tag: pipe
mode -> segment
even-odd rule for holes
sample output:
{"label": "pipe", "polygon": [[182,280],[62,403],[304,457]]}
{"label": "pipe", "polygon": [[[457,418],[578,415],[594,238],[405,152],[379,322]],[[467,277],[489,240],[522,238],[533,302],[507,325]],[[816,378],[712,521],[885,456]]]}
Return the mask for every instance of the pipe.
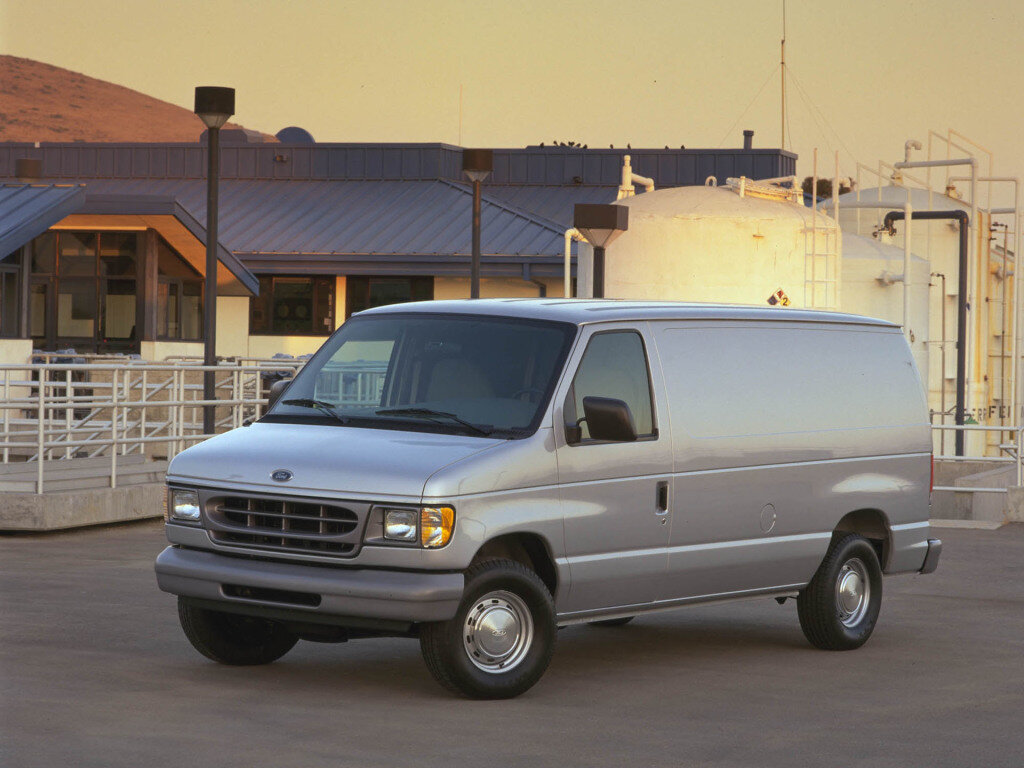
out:
{"label": "pipe", "polygon": [[571,257],[571,245],[573,241],[580,242],[586,241],[584,237],[575,227],[566,230],[564,234],[564,298],[572,298]]}
{"label": "pipe", "polygon": [[743,131],[743,150],[752,150],[752,140],[754,135],[754,131],[749,129]]}
{"label": "pipe", "polygon": [[922,149],[922,145],[920,141],[912,139],[908,139],[905,143],[905,155],[904,162],[910,162],[910,155],[912,150],[916,150],[920,151]]}
{"label": "pipe", "polygon": [[631,162],[631,156],[627,154],[623,156],[623,163],[621,179],[616,200],[618,200],[635,195],[635,184],[643,185],[645,192],[651,192],[655,190],[655,184],[652,178],[640,176],[632,171]]}
{"label": "pipe", "polygon": [[[945,211],[921,211],[915,213],[909,210],[905,213],[901,211],[889,211],[884,218],[885,227],[891,230],[894,221],[907,219],[930,220],[953,220],[959,222],[958,297],[957,328],[957,363],[955,425],[962,426],[965,420],[966,381],[967,301],[969,261],[969,239],[970,219],[967,213],[961,210]],[[964,455],[964,430],[958,429],[955,435],[955,455],[960,456]],[[908,222],[907,236],[910,228]]]}
{"label": "pipe", "polygon": [[[946,353],[946,275],[942,273],[931,273],[931,276],[941,278],[941,294],[940,298],[941,320],[940,363],[940,409],[943,421],[945,425],[945,387]],[[940,452],[945,453],[945,431],[940,432]]]}

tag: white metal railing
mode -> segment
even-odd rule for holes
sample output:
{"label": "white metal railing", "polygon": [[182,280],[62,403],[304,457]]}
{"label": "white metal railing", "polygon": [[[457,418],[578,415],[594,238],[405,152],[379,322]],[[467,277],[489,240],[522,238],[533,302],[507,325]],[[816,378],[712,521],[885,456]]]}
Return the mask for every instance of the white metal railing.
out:
{"label": "white metal railing", "polygon": [[[945,431],[976,432],[988,433],[995,432],[1013,433],[1013,443],[1000,443],[999,448],[1010,455],[1003,456],[935,455],[933,458],[946,461],[983,462],[998,464],[1011,464],[1015,466],[1015,485],[1020,486],[1022,482],[1022,441],[1024,439],[1024,429],[1015,425],[997,425],[993,426],[972,424],[968,425],[932,424],[932,431],[940,433]],[[1008,493],[1008,487],[957,486],[936,486],[931,489],[935,491],[945,491],[963,493]]]}
{"label": "white metal railing", "polygon": [[[117,362],[0,365],[0,464],[5,470],[0,479],[33,477],[35,493],[44,492],[47,473],[60,467],[60,463],[82,458],[107,458],[102,470],[111,487],[118,487],[118,458],[136,454],[149,459],[170,459],[184,448],[212,436],[203,432],[203,406],[215,405],[215,432],[227,431],[261,415],[266,403],[266,392],[275,379],[293,375],[305,363],[301,360],[255,360],[223,363],[210,367],[189,360],[154,364],[130,359]],[[203,400],[203,372],[215,371],[216,400]]]}

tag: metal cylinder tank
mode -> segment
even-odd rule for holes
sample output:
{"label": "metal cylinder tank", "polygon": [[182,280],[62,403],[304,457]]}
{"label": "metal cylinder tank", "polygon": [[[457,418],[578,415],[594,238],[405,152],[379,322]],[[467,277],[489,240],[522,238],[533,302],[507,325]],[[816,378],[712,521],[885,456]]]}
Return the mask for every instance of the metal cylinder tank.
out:
{"label": "metal cylinder tank", "polygon": [[[777,194],[761,195],[755,190],[708,186],[669,188],[628,197],[616,203],[629,209],[629,227],[606,251],[605,296],[615,298],[766,304],[833,309],[838,307],[840,235],[833,218],[788,199],[780,188]],[[579,296],[591,295],[591,249],[581,244],[579,263]]]}

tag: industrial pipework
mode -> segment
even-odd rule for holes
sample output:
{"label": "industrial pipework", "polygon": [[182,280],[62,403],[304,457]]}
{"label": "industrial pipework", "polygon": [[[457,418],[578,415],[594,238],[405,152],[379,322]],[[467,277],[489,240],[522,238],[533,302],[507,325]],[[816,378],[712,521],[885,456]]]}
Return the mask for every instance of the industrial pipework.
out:
{"label": "industrial pipework", "polygon": [[635,185],[639,184],[643,186],[646,192],[653,192],[655,188],[654,180],[648,177],[644,177],[637,174],[632,171],[631,162],[631,156],[627,154],[623,158],[623,163],[621,181],[618,191],[616,200],[618,200],[635,195]]}
{"label": "industrial pipework", "polygon": [[[959,223],[958,290],[957,337],[957,362],[956,385],[955,425],[962,426],[965,421],[966,379],[967,302],[969,258],[969,237],[970,217],[965,211],[953,210],[949,211],[890,211],[885,214],[884,224],[890,233],[894,233],[893,222],[908,218],[922,220],[953,220]],[[964,430],[957,430],[955,437],[955,455],[964,456]],[[909,223],[904,236],[909,236]]]}

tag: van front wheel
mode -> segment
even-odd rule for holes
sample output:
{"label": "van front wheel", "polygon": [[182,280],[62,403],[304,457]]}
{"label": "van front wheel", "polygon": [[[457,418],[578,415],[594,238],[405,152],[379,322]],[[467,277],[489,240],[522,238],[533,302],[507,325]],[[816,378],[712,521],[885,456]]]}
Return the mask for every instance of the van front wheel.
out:
{"label": "van front wheel", "polygon": [[857,534],[848,534],[834,539],[823,561],[812,580],[797,598],[798,616],[804,635],[814,646],[826,650],[852,650],[864,644],[873,632],[880,610],[882,591],[882,572],[875,549],[865,538]]}
{"label": "van front wheel", "polygon": [[537,682],[547,667],[553,652],[556,629],[553,600],[545,585],[533,571],[512,560],[494,559],[480,562],[467,569],[464,596],[455,617],[449,621],[424,624],[420,628],[421,651],[428,669],[437,682],[452,691],[472,698],[487,699],[511,698],[525,692]]}
{"label": "van front wheel", "polygon": [[209,659],[223,664],[242,666],[267,664],[277,660],[291,650],[299,638],[279,623],[264,619],[200,608],[179,597],[178,606],[180,624],[186,636],[194,648]]}

